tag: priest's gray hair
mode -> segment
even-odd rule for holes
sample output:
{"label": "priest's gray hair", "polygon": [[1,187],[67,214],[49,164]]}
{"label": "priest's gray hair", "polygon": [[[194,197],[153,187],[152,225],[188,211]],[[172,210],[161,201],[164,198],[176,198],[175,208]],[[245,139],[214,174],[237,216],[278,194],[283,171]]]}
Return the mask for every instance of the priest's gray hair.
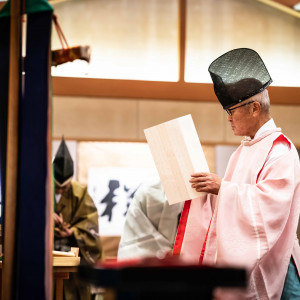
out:
{"label": "priest's gray hair", "polygon": [[260,103],[262,113],[269,114],[270,112],[270,101],[268,91],[266,88],[263,92],[257,94],[252,97],[251,98],[252,101],[256,101]]}

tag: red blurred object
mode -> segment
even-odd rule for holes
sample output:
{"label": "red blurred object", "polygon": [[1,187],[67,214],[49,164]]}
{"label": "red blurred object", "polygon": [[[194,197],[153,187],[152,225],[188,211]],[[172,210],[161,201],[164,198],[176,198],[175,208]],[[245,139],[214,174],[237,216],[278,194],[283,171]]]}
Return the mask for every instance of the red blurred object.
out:
{"label": "red blurred object", "polygon": [[[99,268],[107,268],[114,269],[132,267],[159,267],[182,266],[190,266],[191,264],[181,259],[180,256],[166,255],[166,256],[162,258],[154,257],[139,258],[133,259],[125,259],[113,261],[107,261],[103,262],[99,261],[94,267]],[[195,266],[197,266],[201,267],[201,265],[199,264]]]}

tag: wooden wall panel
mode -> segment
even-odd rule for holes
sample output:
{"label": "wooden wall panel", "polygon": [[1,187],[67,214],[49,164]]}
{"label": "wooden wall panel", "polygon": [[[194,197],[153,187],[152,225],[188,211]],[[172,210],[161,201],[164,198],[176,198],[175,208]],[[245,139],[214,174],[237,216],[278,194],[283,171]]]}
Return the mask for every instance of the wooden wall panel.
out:
{"label": "wooden wall panel", "polygon": [[224,113],[219,104],[217,103],[179,101],[139,101],[138,108],[138,139],[145,139],[143,130],[147,128],[167,121],[184,115],[191,114],[201,143],[204,142],[216,142],[223,141],[224,134],[223,129],[223,123]]}
{"label": "wooden wall panel", "polygon": [[272,107],[271,108],[271,113],[277,126],[282,128],[283,133],[287,135],[297,147],[300,147],[300,107],[298,106],[290,106],[276,105]]}
{"label": "wooden wall panel", "polygon": [[202,144],[203,151],[205,155],[210,171],[211,172],[215,173],[216,171],[216,158],[215,147],[214,145],[210,145]]}
{"label": "wooden wall panel", "polygon": [[[219,103],[186,101],[158,100],[147,100],[100,98],[74,97],[70,97],[54,96],[53,137],[59,139],[64,134],[67,139],[81,140],[112,141],[145,141],[144,129],[187,114],[191,114],[193,118],[201,143],[208,144],[229,144],[238,145],[242,138],[234,136],[226,115]],[[298,105],[289,106],[281,105],[272,105],[271,112],[277,125],[281,127],[290,139],[298,146],[300,146],[300,125],[299,121],[300,109]]]}
{"label": "wooden wall panel", "polygon": [[155,169],[155,165],[151,155],[150,149],[146,143],[132,143],[100,142],[78,142],[78,179],[79,181],[87,184],[88,180],[88,170],[93,167],[102,168],[107,168],[111,167],[118,168],[148,168]]}
{"label": "wooden wall panel", "polygon": [[103,139],[112,140],[127,140],[136,139],[136,134],[137,130],[136,123],[136,100],[102,99],[82,97],[59,97],[55,96],[53,100],[54,113],[53,122],[53,136],[60,139],[62,135],[69,139],[99,140]]}
{"label": "wooden wall panel", "polygon": [[[112,167],[121,168],[156,168],[149,148],[147,143],[126,143],[104,142],[78,142],[78,152],[76,164],[77,168],[78,180],[83,183],[88,184],[88,170],[93,167],[102,168]],[[208,145],[204,144],[202,146],[210,171],[214,173],[216,168],[215,163],[215,145]]]}

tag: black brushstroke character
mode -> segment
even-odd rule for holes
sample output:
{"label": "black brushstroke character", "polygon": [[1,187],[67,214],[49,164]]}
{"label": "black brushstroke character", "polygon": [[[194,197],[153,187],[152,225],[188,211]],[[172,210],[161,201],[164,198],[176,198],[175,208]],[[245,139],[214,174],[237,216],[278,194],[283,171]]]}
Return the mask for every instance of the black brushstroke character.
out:
{"label": "black brushstroke character", "polygon": [[108,186],[110,190],[109,191],[106,196],[102,199],[100,203],[106,203],[106,207],[101,216],[101,217],[107,215],[108,217],[108,221],[111,222],[112,214],[112,210],[113,208],[117,203],[113,201],[113,198],[116,196],[115,191],[116,189],[120,187],[120,184],[118,180],[110,180]]}
{"label": "black brushstroke character", "polygon": [[128,188],[124,185],[124,190],[127,194],[126,212],[125,210],[124,215],[125,217],[127,213],[132,199],[133,199],[135,193],[139,186],[137,186],[132,192],[132,189]]}

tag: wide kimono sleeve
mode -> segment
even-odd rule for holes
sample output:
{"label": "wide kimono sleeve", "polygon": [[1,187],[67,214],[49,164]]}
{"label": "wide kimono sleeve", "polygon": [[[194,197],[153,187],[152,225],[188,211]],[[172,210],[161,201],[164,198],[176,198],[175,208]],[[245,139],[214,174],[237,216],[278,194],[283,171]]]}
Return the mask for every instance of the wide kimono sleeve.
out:
{"label": "wide kimono sleeve", "polygon": [[94,263],[101,258],[102,254],[102,250],[100,238],[98,232],[98,214],[97,209],[92,199],[87,191],[87,187],[75,183],[71,185],[73,189],[73,194],[76,199],[76,206],[74,209],[74,214],[71,220],[71,227],[73,231],[75,238],[81,254],[85,261],[90,263]]}
{"label": "wide kimono sleeve", "polygon": [[181,204],[175,204],[171,206],[166,201],[160,182],[152,185],[143,185],[137,190],[128,210],[118,251],[118,259],[141,257],[154,256],[160,253],[164,253],[170,251],[176,234],[178,219],[181,209]]}
{"label": "wide kimono sleeve", "polygon": [[256,264],[263,264],[267,254],[272,258],[272,264],[277,265],[287,264],[290,259],[293,246],[296,236],[296,231],[299,215],[299,203],[300,199],[299,182],[299,160],[293,148],[289,152],[283,155],[269,163],[264,165],[258,174],[253,174],[252,181],[256,179],[256,183],[241,183],[238,179],[231,181],[223,180],[221,185],[214,215],[213,224],[208,242],[208,248],[204,259],[208,262],[215,260],[216,263],[252,267]]}

